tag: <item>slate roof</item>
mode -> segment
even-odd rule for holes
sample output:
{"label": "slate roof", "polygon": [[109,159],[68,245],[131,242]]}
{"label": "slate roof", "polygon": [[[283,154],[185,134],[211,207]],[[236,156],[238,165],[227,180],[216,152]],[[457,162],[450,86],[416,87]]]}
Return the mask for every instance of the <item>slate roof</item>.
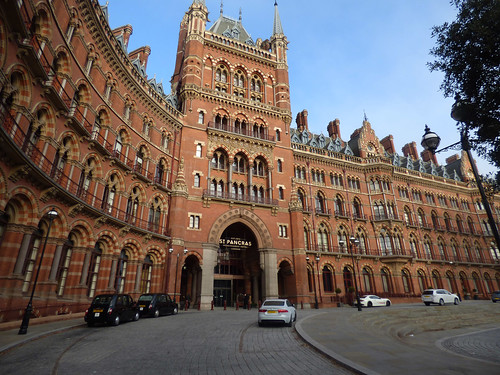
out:
{"label": "slate roof", "polygon": [[234,39],[246,44],[254,46],[255,44],[252,38],[242,25],[241,20],[236,20],[221,14],[220,16],[210,28],[209,31],[213,33],[221,35],[229,38]]}
{"label": "slate roof", "polygon": [[[322,134],[318,135],[305,131],[301,132],[294,128],[290,128],[291,143],[299,144],[352,156],[359,156],[360,154],[357,148],[359,134],[355,134],[349,142],[344,142],[338,138],[333,138],[327,137]],[[426,162],[421,159],[414,160],[410,157],[401,156],[396,153],[390,154],[386,152],[385,155],[391,162],[395,166],[433,175],[462,182],[461,167],[461,160],[459,159],[447,165],[437,165],[430,161]]]}

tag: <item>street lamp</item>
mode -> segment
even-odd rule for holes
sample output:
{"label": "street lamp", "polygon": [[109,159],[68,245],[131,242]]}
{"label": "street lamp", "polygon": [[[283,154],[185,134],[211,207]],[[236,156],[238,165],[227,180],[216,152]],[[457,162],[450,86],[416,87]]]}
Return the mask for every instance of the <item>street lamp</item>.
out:
{"label": "street lamp", "polygon": [[[312,264],[312,274],[314,291],[314,295],[315,299],[314,308],[317,309],[319,308],[318,304],[318,300],[317,295],[315,277],[314,268],[314,264]],[[307,255],[306,258],[308,264],[310,259]],[[319,257],[317,254],[316,259],[318,263],[319,261]],[[319,284],[319,278],[318,280],[318,286]]]}
{"label": "street lamp", "polygon": [[[424,149],[431,151],[433,154],[459,147],[466,152],[481,196],[483,205],[487,214],[489,223],[493,233],[496,243],[497,249],[500,249],[500,236],[487,198],[475,163],[472,156],[470,144],[468,140],[468,129],[469,123],[472,117],[472,111],[471,104],[463,101],[458,97],[456,97],[456,102],[452,105],[451,117],[459,123],[462,123],[466,125],[461,129],[461,139],[460,141],[436,151],[440,142],[440,137],[435,133],[430,131],[429,127],[425,125],[425,132],[422,138],[421,144]],[[499,257],[495,250],[495,252],[498,260]]]}
{"label": "street lamp", "polygon": [[57,211],[53,207],[47,214],[49,221],[46,236],[40,257],[40,259],[35,277],[31,294],[29,301],[25,310],[23,318],[18,334],[26,334],[29,324],[29,322],[33,308],[32,307],[32,303],[41,267],[51,227],[53,221],[58,215]]}
{"label": "street lamp", "polygon": [[[355,272],[356,267],[355,263],[352,249],[353,245],[357,245],[359,244],[359,240],[353,236],[352,235],[349,239],[349,249],[352,261],[353,271],[353,277],[354,281],[356,298],[357,302],[357,307],[358,311],[362,311],[360,300],[359,292],[358,288],[356,274],[356,270]],[[340,239],[339,243],[341,247],[345,246],[345,241],[341,240]]]}

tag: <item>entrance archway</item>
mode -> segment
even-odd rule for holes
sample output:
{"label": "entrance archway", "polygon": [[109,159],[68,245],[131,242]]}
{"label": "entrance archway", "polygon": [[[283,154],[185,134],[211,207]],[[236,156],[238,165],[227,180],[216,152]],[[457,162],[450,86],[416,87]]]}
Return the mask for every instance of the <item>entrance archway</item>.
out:
{"label": "entrance archway", "polygon": [[237,303],[242,306],[248,303],[257,302],[262,294],[262,288],[261,284],[262,274],[260,267],[260,259],[257,242],[255,236],[248,226],[240,222],[237,222],[230,225],[225,229],[220,237],[214,273],[213,299],[215,307],[229,306],[233,306]]}
{"label": "entrance archway", "polygon": [[294,276],[294,272],[290,262],[288,260],[284,260],[280,262],[278,273],[278,294],[280,298],[289,298],[289,296],[295,296],[297,293],[295,280]]}
{"label": "entrance archway", "polygon": [[200,303],[201,281],[201,269],[199,260],[197,256],[193,255],[189,255],[186,259],[182,268],[181,276],[180,295],[180,308],[184,308],[186,303],[192,307],[196,306]]}
{"label": "entrance archway", "polygon": [[343,270],[343,275],[345,292],[347,299],[347,303],[349,304],[353,304],[353,300],[354,292],[350,292],[354,290],[354,284],[353,273],[351,269],[349,267],[345,266]]}

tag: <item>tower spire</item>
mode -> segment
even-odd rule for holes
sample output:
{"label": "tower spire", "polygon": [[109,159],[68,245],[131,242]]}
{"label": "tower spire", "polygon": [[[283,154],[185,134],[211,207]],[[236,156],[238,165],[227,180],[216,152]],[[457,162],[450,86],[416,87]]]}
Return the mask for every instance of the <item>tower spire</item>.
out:
{"label": "tower spire", "polygon": [[275,0],[275,5],[274,3],[275,9],[274,16],[273,35],[284,34],[280,18],[278,8],[277,0]]}
{"label": "tower spire", "polygon": [[220,15],[222,18],[223,14],[223,0],[221,0],[220,11]]}

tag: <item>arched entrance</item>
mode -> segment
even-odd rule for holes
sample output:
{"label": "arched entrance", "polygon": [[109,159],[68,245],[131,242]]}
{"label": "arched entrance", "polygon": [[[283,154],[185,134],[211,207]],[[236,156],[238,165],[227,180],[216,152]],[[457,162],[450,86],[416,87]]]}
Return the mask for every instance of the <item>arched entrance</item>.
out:
{"label": "arched entrance", "polygon": [[242,307],[246,302],[257,302],[262,294],[260,260],[256,238],[251,230],[243,223],[238,222],[230,225],[225,229],[220,237],[216,263],[214,267],[214,288],[213,290],[214,306],[219,307],[223,307],[225,302],[229,306],[235,306],[237,301]]}
{"label": "arched entrance", "polygon": [[200,301],[201,283],[201,269],[199,259],[194,255],[189,255],[186,259],[182,268],[181,276],[180,295],[180,309],[184,308],[186,302],[188,303],[188,307],[190,306],[192,307],[197,306]]}
{"label": "arched entrance", "polygon": [[278,273],[278,294],[280,298],[289,298],[289,296],[295,296],[297,293],[296,286],[293,269],[290,262],[287,260],[285,260],[280,262]]}
{"label": "arched entrance", "polygon": [[349,304],[353,304],[354,292],[355,287],[354,283],[353,274],[352,270],[349,267],[345,266],[343,270],[344,287],[348,305]]}

